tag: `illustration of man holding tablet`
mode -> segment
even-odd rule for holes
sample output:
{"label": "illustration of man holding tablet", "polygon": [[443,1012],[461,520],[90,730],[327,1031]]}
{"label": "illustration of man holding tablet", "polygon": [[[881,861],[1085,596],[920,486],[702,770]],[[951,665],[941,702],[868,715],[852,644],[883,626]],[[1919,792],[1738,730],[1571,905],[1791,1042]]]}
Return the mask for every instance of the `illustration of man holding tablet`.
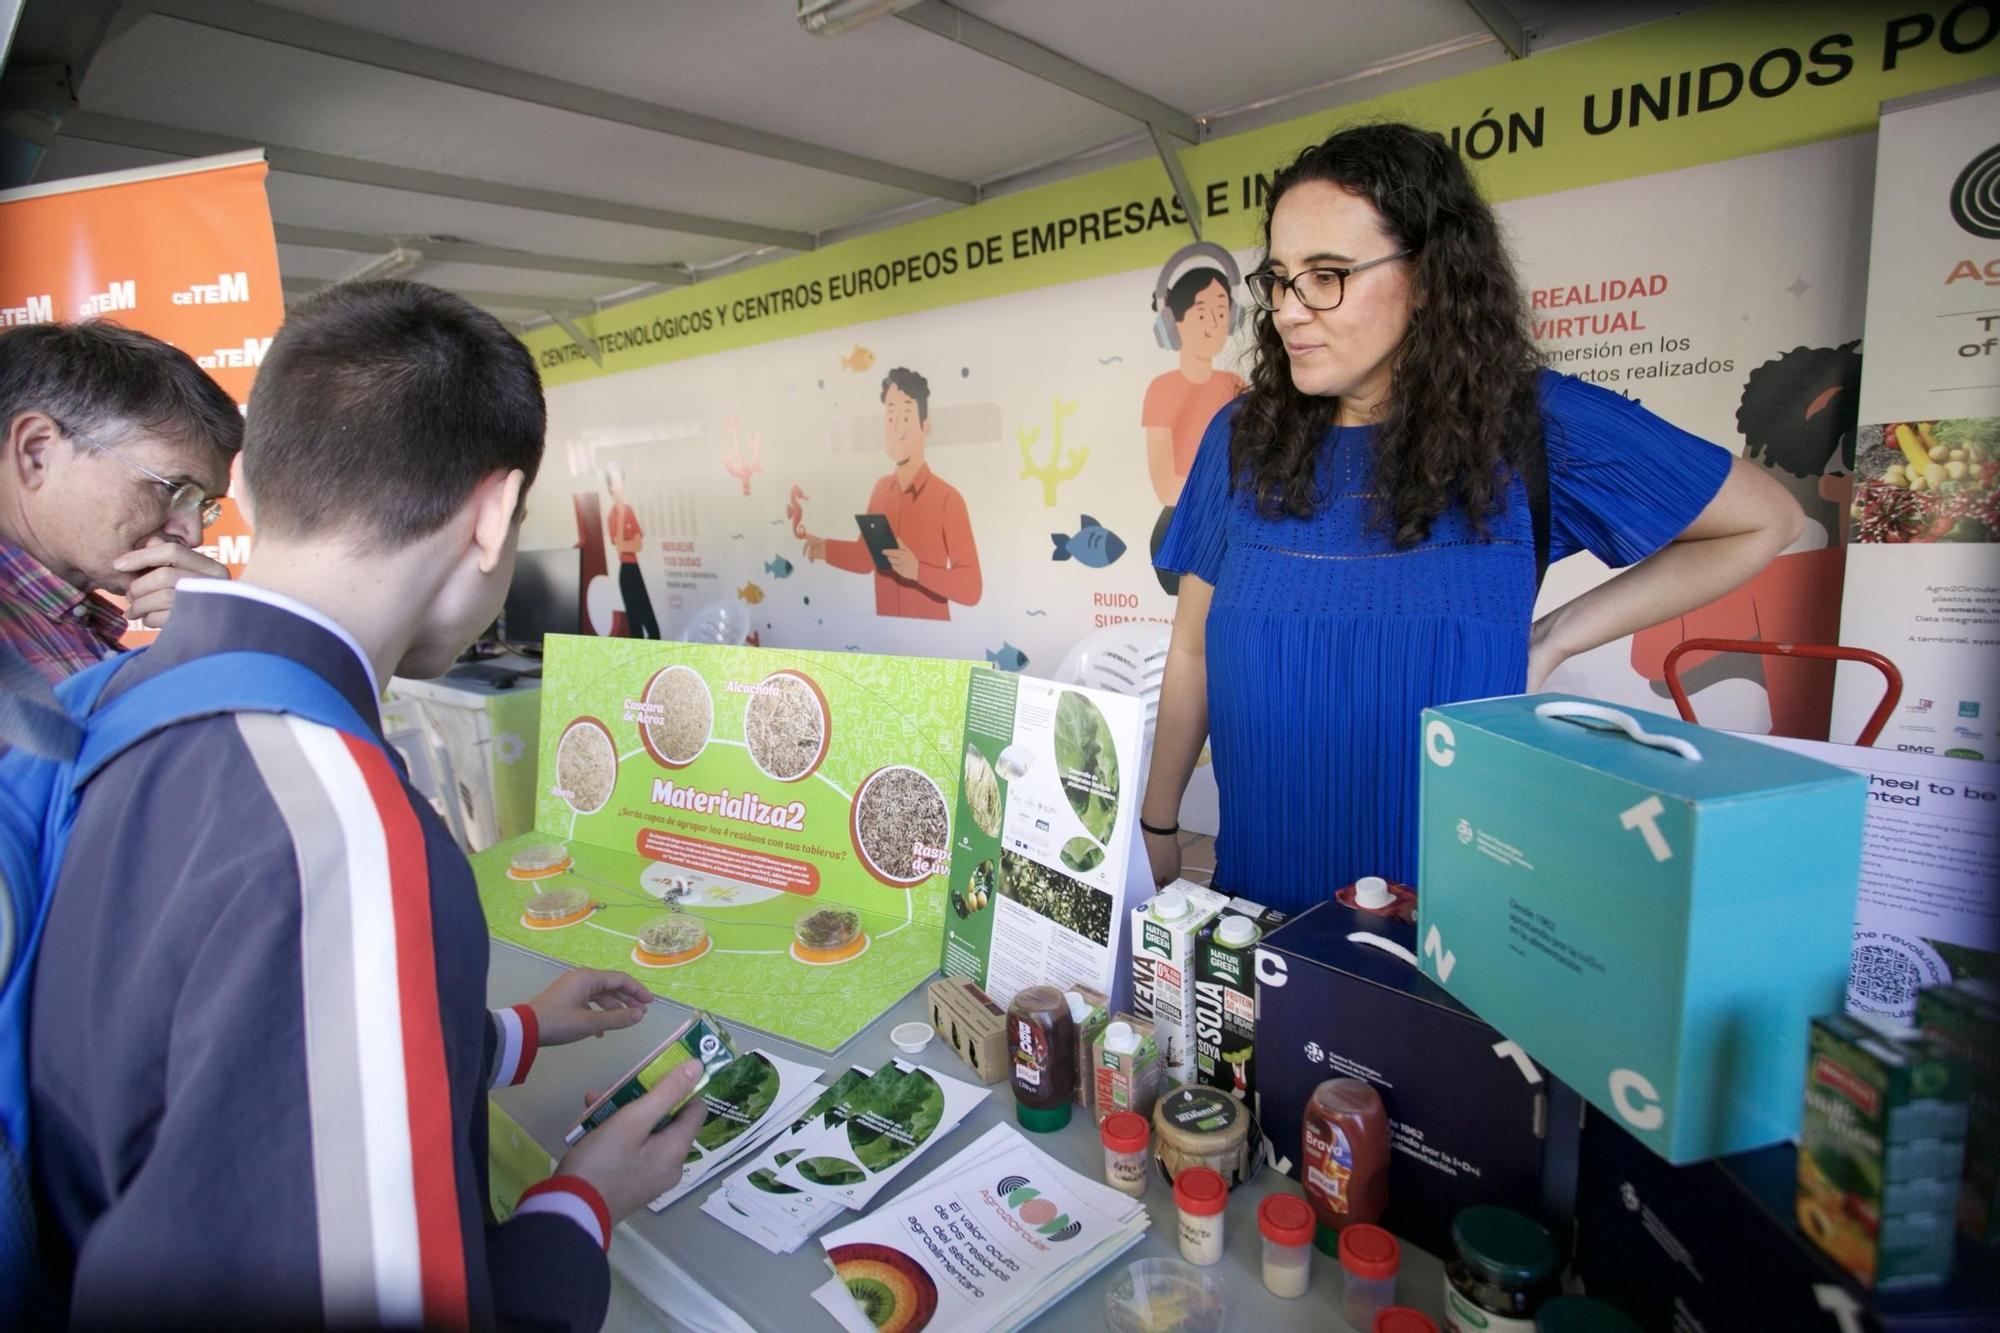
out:
{"label": "illustration of man holding tablet", "polygon": [[951,603],[977,605],[983,586],[968,511],[959,491],[933,474],[924,456],[931,425],[928,412],[930,389],[924,376],[901,366],[888,372],[882,387],[885,449],[895,469],[874,484],[866,513],[855,516],[861,537],[843,541],[808,535],[805,540],[806,557],[853,573],[874,574],[877,615],[949,621]]}

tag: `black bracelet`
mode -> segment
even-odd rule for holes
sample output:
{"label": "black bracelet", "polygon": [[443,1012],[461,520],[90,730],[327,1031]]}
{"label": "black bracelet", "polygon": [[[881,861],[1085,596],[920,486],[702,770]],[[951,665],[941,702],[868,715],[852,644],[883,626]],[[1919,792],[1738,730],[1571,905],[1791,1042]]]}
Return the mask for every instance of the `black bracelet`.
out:
{"label": "black bracelet", "polygon": [[1143,832],[1156,836],[1167,837],[1177,836],[1180,831],[1178,824],[1165,828],[1157,827],[1148,823],[1141,818],[1139,822]]}

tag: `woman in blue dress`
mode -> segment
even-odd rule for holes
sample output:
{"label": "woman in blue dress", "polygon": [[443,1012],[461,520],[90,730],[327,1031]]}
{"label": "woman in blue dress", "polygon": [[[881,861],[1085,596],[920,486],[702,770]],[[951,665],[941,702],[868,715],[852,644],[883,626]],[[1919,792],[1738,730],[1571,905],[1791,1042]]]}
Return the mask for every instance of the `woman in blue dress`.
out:
{"label": "woman in blue dress", "polygon": [[[1247,281],[1258,308],[1251,386],[1209,424],[1156,566],[1182,576],[1143,821],[1156,880],[1178,875],[1177,810],[1205,741],[1210,745],[1222,802],[1216,885],[1284,909],[1301,910],[1364,874],[1416,882],[1419,714],[1425,706],[1537,689],[1562,660],[1708,602],[1752,576],[1797,535],[1801,511],[1774,480],[1616,394],[1541,368],[1499,227],[1457,156],[1438,134],[1391,123],[1346,130],[1307,150],[1276,176],[1265,223],[1266,260]],[[1536,549],[1525,477],[1545,467],[1550,560],[1587,549],[1623,573],[1535,619]]]}

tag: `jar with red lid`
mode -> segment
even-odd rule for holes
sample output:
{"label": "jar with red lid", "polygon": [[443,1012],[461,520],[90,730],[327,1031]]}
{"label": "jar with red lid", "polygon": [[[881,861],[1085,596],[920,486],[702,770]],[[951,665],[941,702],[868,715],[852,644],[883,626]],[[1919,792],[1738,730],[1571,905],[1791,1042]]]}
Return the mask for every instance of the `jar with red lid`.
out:
{"label": "jar with red lid", "polygon": [[1099,1129],[1105,1155],[1105,1176],[1110,1186],[1135,1198],[1145,1194],[1151,1135],[1151,1123],[1143,1116],[1130,1112],[1120,1112],[1106,1117]]}
{"label": "jar with red lid", "polygon": [[1221,1261],[1224,1243],[1224,1216],[1228,1195],[1228,1185],[1216,1171],[1202,1167],[1191,1167],[1182,1171],[1174,1180],[1174,1194],[1179,1216],[1179,1237],[1182,1258],[1196,1266],[1209,1266]]}
{"label": "jar with red lid", "polygon": [[1391,1306],[1379,1312],[1376,1316],[1369,1333],[1440,1333],[1439,1326],[1425,1314],[1409,1307]]}
{"label": "jar with red lid", "polygon": [[1274,1295],[1288,1299],[1304,1296],[1310,1283],[1310,1257],[1317,1223],[1313,1212],[1303,1199],[1287,1194],[1273,1194],[1264,1199],[1258,1209],[1259,1232],[1262,1238],[1262,1273],[1264,1285]]}
{"label": "jar with red lid", "polygon": [[1338,1252],[1343,1274],[1343,1316],[1353,1329],[1371,1329],[1378,1313],[1394,1305],[1396,1281],[1400,1266],[1400,1247],[1395,1237],[1382,1228],[1367,1224],[1355,1224],[1343,1228],[1339,1235]]}

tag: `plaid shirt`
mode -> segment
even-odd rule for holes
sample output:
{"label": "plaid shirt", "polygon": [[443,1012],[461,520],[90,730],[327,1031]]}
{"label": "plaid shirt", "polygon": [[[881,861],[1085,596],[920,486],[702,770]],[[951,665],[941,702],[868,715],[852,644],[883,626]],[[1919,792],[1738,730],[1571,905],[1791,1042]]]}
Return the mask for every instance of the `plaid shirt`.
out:
{"label": "plaid shirt", "polygon": [[100,595],[80,590],[61,579],[25,550],[0,540],[0,642],[20,656],[53,685],[119,651],[120,641],[128,629],[124,614]]}

